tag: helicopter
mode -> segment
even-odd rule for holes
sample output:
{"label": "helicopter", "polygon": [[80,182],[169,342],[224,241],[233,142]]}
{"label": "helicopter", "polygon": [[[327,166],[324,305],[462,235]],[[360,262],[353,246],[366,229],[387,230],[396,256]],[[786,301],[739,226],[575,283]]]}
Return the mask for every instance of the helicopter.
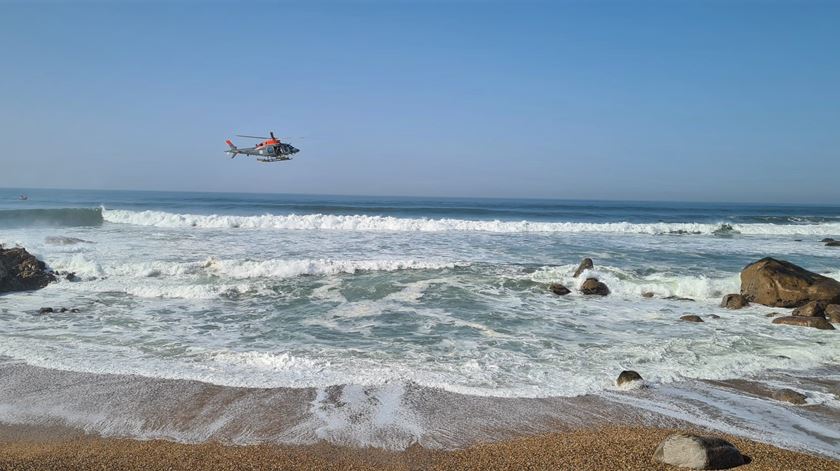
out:
{"label": "helicopter", "polygon": [[293,155],[300,151],[290,144],[282,142],[276,138],[273,132],[270,132],[270,137],[236,135],[239,137],[257,139],[264,139],[253,147],[238,148],[229,140],[225,140],[230,149],[224,152],[231,154],[231,158],[235,158],[239,154],[256,157],[259,162],[274,162],[291,160]]}

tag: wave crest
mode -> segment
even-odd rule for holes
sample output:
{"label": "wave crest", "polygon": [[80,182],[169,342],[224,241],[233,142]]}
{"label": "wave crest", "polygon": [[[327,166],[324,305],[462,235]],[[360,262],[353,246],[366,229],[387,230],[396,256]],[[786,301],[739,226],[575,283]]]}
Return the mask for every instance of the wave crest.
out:
{"label": "wave crest", "polygon": [[684,234],[720,235],[737,233],[751,235],[827,235],[840,234],[840,223],[808,224],[783,224],[761,223],[742,224],[706,223],[641,223],[619,222],[601,223],[480,220],[410,218],[399,218],[387,216],[307,214],[245,216],[180,214],[157,211],[136,211],[103,209],[102,214],[104,220],[111,223],[173,228],[186,228],[190,227],[223,229],[232,228],[289,230],[322,230],[400,232],[473,232],[518,233],[540,232],[549,233],[584,233],[588,232],[648,234],[652,235],[667,234],[679,235]]}

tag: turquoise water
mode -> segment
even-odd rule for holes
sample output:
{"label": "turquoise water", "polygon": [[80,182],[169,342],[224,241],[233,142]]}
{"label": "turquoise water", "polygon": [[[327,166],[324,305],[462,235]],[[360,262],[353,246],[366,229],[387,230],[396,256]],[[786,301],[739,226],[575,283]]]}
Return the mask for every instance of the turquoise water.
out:
{"label": "turquoise water", "polygon": [[[608,390],[621,369],[644,369],[649,380],[666,383],[690,379],[740,378],[786,369],[808,370],[838,363],[840,347],[829,332],[775,326],[765,316],[772,309],[756,306],[732,313],[717,306],[722,295],[739,290],[738,272],[749,262],[773,255],[840,279],[840,250],[818,243],[824,237],[840,237],[840,208],[827,206],[420,198],[41,190],[0,190],[0,244],[22,244],[56,270],[75,272],[78,282],[62,281],[36,292],[0,296],[0,355],[26,364],[83,372],[129,373],[153,377],[195,379],[222,385],[269,387],[323,387],[335,384],[373,385],[405,381],[473,395],[525,397],[571,396]],[[593,257],[596,268],[585,276],[597,276],[612,289],[610,297],[593,299],[576,293],[560,298],[546,291],[548,283],[561,282],[574,290],[582,280],[570,276],[582,257]],[[79,314],[36,315],[41,306],[78,308]],[[677,320],[686,313],[722,316],[699,325]],[[20,193],[28,193],[28,201],[15,200]]]}

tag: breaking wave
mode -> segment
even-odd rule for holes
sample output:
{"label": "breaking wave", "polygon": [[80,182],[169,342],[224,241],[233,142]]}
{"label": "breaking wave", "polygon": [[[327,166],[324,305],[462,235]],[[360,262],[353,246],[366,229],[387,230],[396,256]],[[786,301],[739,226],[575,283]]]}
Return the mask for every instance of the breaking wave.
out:
{"label": "breaking wave", "polygon": [[399,218],[387,216],[305,214],[248,216],[180,214],[157,211],[137,211],[102,209],[102,220],[112,223],[172,228],[194,227],[223,229],[229,228],[293,230],[323,230],[391,232],[472,232],[511,233],[541,232],[546,233],[583,233],[588,232],[609,233],[695,235],[722,235],[735,234],[758,235],[840,235],[840,223],[808,224],[784,224],[762,223],[739,224],[709,223],[649,223],[607,222],[601,223],[480,220],[409,218]]}

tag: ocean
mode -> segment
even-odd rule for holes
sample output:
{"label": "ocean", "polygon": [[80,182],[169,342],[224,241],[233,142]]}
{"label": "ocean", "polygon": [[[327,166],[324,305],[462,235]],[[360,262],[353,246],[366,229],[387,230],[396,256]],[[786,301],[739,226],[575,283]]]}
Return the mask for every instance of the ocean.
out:
{"label": "ocean", "polygon": [[[375,390],[377,409],[364,433],[321,412],[322,432],[356,443],[399,446],[431,437],[434,427],[407,406],[405,396],[417,389],[490,404],[594,397],[657,414],[745,434],[761,434],[768,421],[779,428],[779,438],[770,441],[838,457],[839,432],[832,428],[840,403],[829,382],[840,380],[840,333],[775,325],[765,316],[781,310],[756,305],[734,312],[718,307],[723,294],[739,292],[739,271],[747,264],[770,255],[840,280],[840,249],[818,243],[824,237],[840,238],[840,206],[453,198],[1,189],[0,194],[0,245],[21,245],[58,271],[75,273],[75,281],[60,280],[39,291],[0,295],[0,360],[10,378],[24,366],[73,375],[100,375],[195,382],[226,387],[312,390],[314,405],[342,385],[348,404]],[[140,436],[152,426],[117,424],[101,415],[86,417],[79,397],[55,396],[66,404],[49,412],[11,407],[18,389],[0,386],[0,420],[27,421],[44,414],[94,430]],[[769,400],[758,407],[749,393],[733,394],[715,382],[748,380],[805,391],[814,410],[793,411]],[[619,371],[638,370],[651,387],[649,393],[628,393],[614,387]],[[612,293],[605,297],[582,296],[576,289],[590,275],[606,283]],[[595,267],[577,279],[571,276],[583,257],[593,258]],[[392,428],[396,443],[371,432],[378,420]],[[546,289],[553,282],[561,282],[573,292],[560,298]],[[37,314],[40,307],[79,309],[78,313]],[[679,321],[684,314],[701,315],[703,324]],[[143,435],[192,439],[170,431]],[[232,441],[265,438],[253,431]],[[436,436],[441,447],[459,444]],[[527,406],[517,413],[528,422]]]}

